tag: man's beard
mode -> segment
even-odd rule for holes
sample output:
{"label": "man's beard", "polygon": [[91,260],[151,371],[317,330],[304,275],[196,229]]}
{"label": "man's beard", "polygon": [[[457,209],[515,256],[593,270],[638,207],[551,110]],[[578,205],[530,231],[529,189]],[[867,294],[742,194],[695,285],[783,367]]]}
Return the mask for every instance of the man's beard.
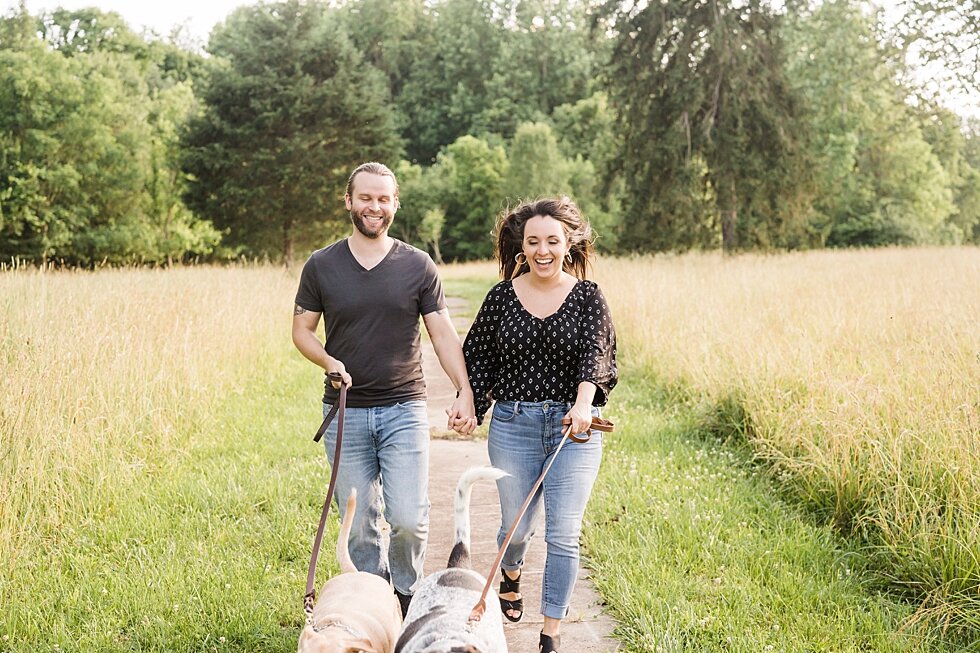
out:
{"label": "man's beard", "polygon": [[351,209],[350,214],[351,220],[357,230],[363,235],[368,238],[374,239],[378,238],[386,231],[393,221],[393,215],[383,213],[383,221],[376,231],[371,231],[365,222],[362,214]]}

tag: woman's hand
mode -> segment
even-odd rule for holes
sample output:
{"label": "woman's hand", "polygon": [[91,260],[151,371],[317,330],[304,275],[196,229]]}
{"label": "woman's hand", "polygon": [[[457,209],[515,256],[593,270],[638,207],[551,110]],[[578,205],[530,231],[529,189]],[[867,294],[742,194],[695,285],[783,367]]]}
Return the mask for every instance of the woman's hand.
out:
{"label": "woman's hand", "polygon": [[580,402],[576,402],[564,417],[571,419],[571,429],[570,434],[577,435],[589,432],[592,420],[591,405]]}
{"label": "woman's hand", "polygon": [[477,423],[477,419],[475,415],[474,400],[472,391],[467,384],[457,393],[457,397],[452,406],[446,410],[448,418],[448,428],[452,429],[462,435],[467,435],[472,433],[476,429]]}

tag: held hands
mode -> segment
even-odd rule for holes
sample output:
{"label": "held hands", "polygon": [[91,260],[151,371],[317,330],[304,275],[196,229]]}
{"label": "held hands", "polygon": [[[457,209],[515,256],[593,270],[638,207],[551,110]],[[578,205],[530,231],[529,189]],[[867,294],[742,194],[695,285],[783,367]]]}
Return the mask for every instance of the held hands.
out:
{"label": "held hands", "polygon": [[589,432],[592,422],[591,406],[580,402],[576,402],[564,417],[571,419],[570,432],[571,435],[577,435]]}
{"label": "held hands", "polygon": [[446,410],[448,418],[447,427],[462,435],[467,435],[472,433],[475,429],[477,425],[477,420],[475,414],[474,400],[471,388],[467,385],[460,389],[458,395],[450,408]]}

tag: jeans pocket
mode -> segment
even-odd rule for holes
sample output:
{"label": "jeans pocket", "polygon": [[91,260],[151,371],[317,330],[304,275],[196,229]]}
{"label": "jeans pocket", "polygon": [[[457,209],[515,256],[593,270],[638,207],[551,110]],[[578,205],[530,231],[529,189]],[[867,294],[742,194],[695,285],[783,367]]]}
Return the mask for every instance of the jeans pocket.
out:
{"label": "jeans pocket", "polygon": [[508,401],[499,402],[495,402],[492,414],[492,420],[499,422],[511,422],[517,414],[517,403]]}

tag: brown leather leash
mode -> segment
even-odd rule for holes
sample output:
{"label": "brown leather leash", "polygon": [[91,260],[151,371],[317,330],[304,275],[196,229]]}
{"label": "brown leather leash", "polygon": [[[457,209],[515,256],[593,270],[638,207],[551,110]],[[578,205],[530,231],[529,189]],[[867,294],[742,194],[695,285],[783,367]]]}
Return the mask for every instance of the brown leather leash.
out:
{"label": "brown leather leash", "polygon": [[332,385],[340,390],[339,398],[327,414],[313,438],[314,442],[319,442],[334,417],[338,417],[335,451],[327,493],[322,509],[318,527],[313,546],[306,584],[306,591],[303,602],[308,621],[311,620],[316,597],[316,591],[314,585],[315,570],[329,508],[334,491],[340,462],[348,385],[342,382],[342,377],[339,373],[331,372],[327,376]]}
{"label": "brown leather leash", "polygon": [[563,437],[547,465],[535,483],[525,500],[515,520],[507,533],[488,574],[486,583],[479,599],[472,609],[468,621],[471,623],[480,621],[486,610],[486,599],[505,551],[511,540],[519,523],[524,516],[532,499],[542,483],[565,443],[570,439],[574,442],[579,443],[587,442],[591,437],[593,430],[613,433],[614,425],[611,421],[597,417],[593,417],[589,432],[578,435],[571,435],[571,419],[566,417],[562,419],[563,429]]}

